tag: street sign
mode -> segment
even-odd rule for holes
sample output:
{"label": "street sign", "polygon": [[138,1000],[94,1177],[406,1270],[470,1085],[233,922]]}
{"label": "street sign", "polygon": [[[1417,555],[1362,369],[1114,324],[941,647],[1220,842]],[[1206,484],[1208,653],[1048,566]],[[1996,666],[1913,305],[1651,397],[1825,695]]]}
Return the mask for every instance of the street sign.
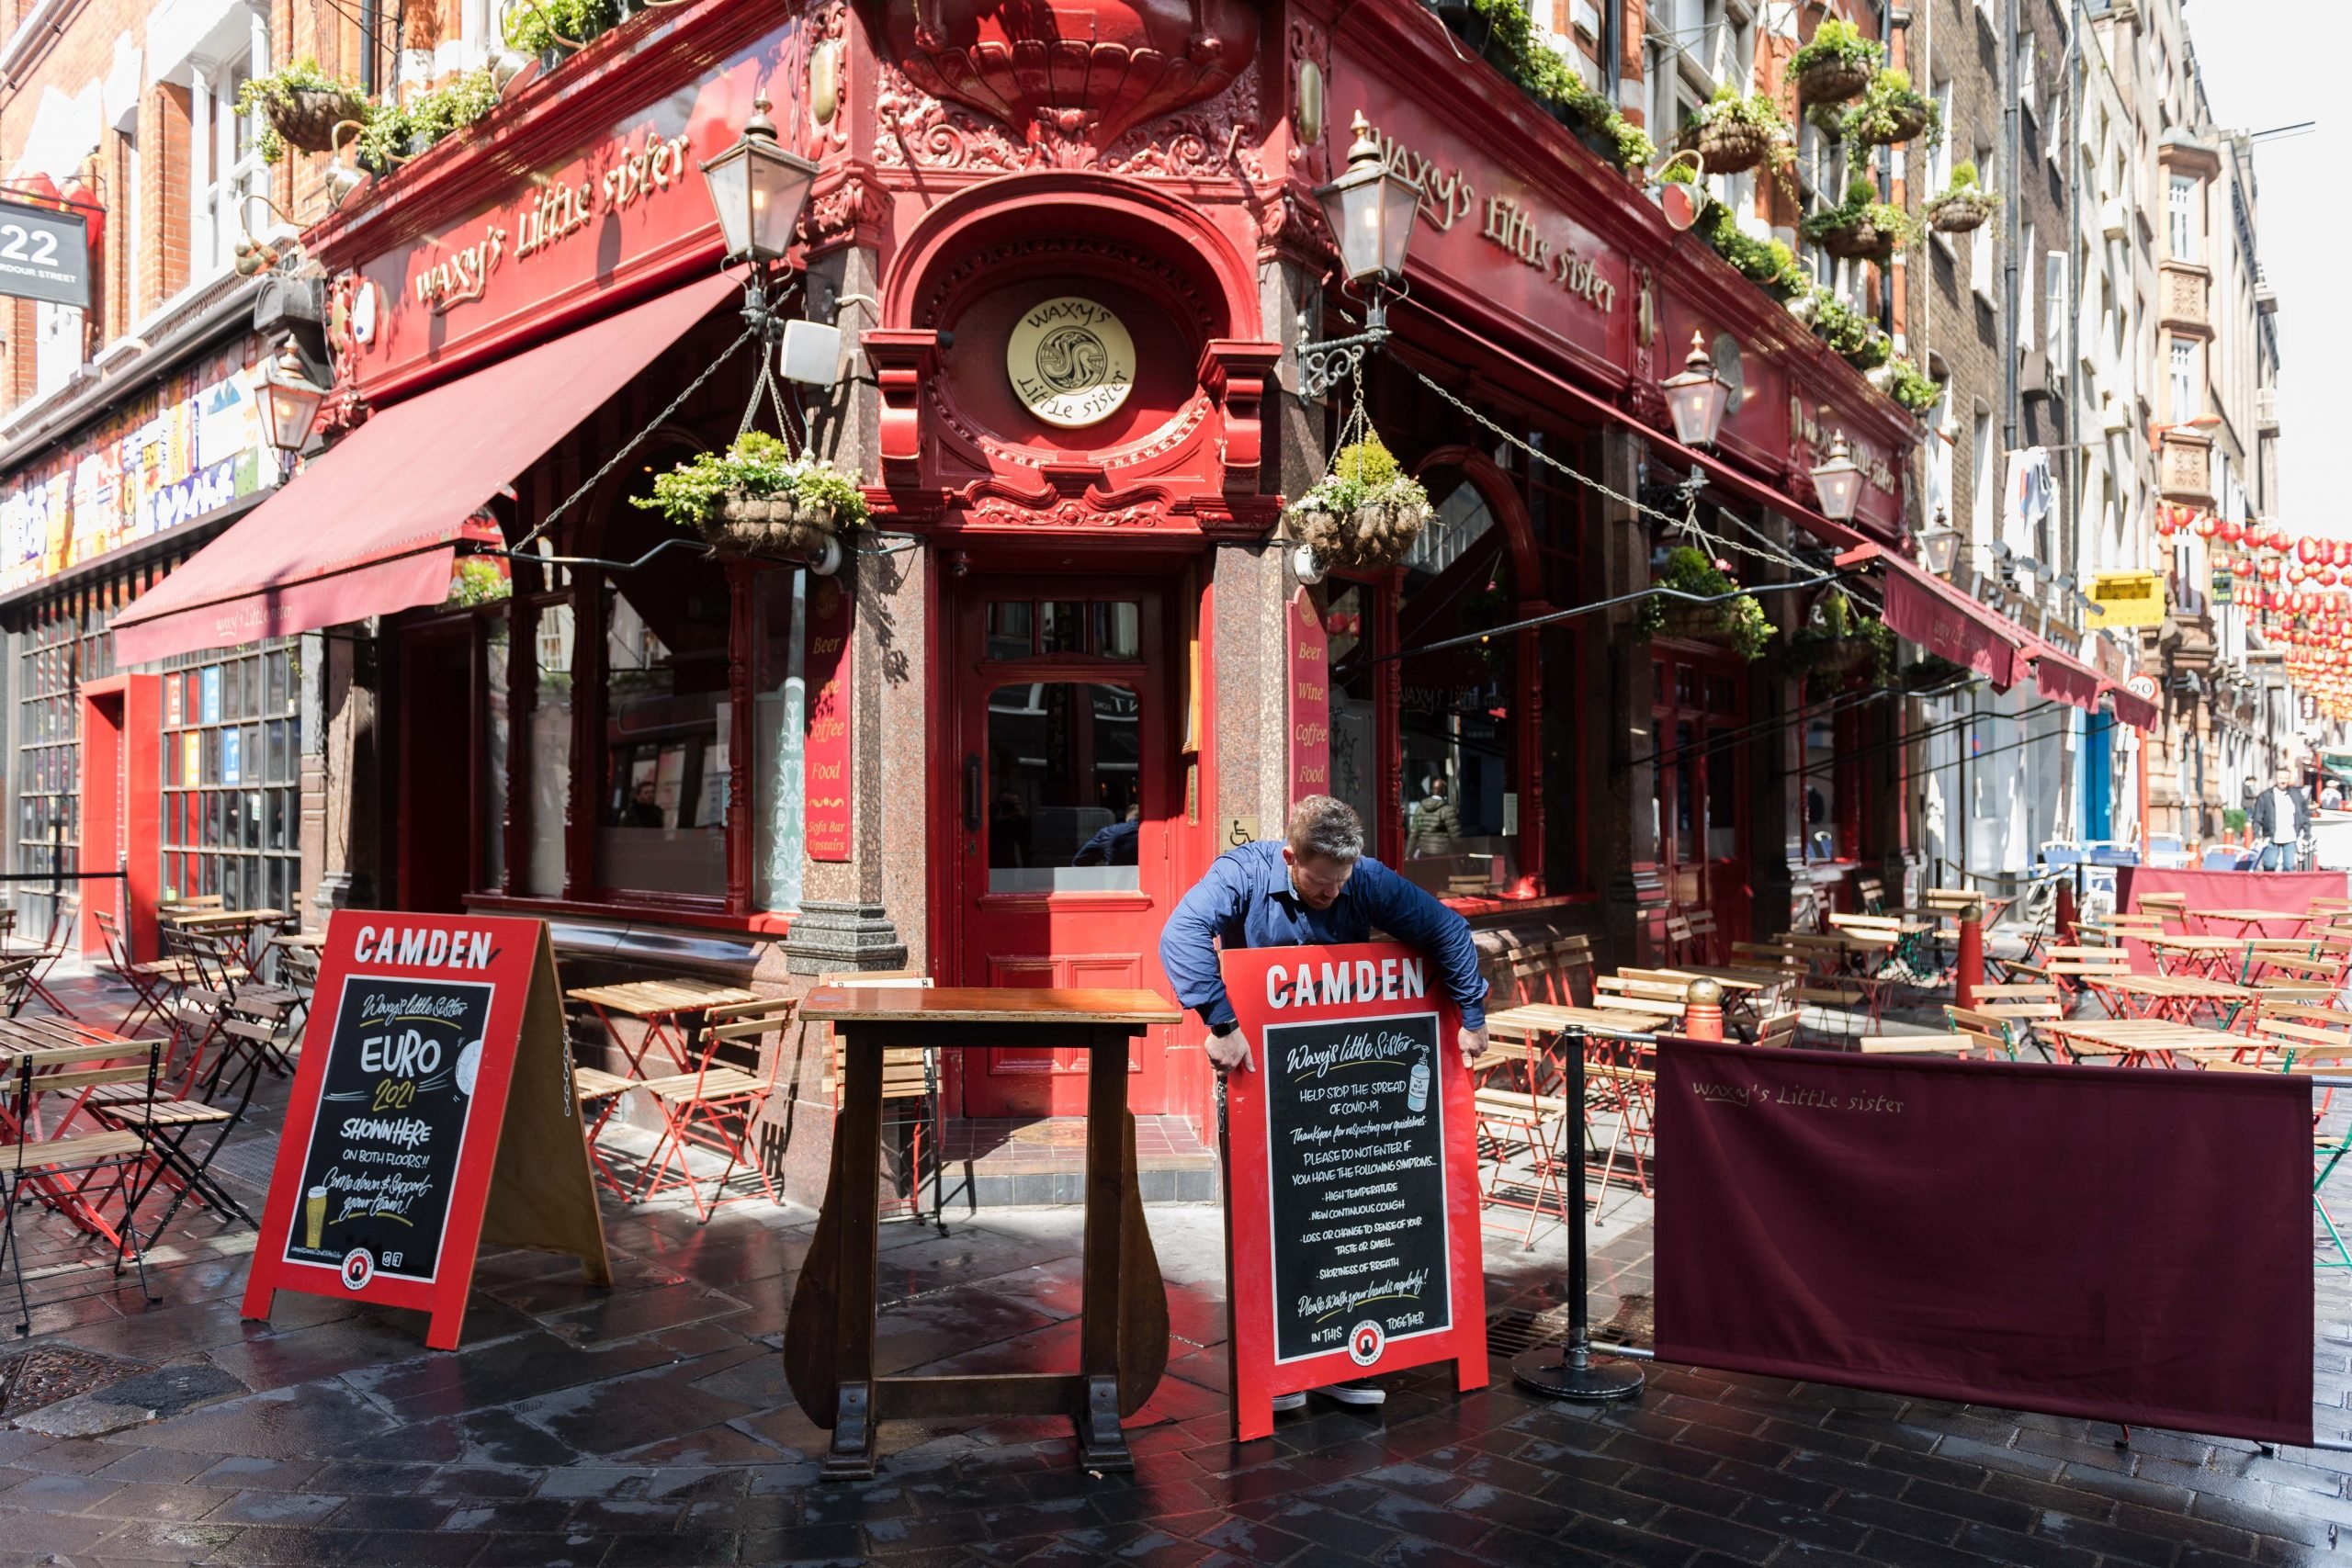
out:
{"label": "street sign", "polygon": [[80,213],[0,200],[0,295],[83,309],[91,305],[91,264],[85,218]]}
{"label": "street sign", "polygon": [[1226,1078],[1228,1352],[1235,1439],[1271,1436],[1274,1395],[1450,1359],[1464,1393],[1488,1382],[1476,1156],[1470,1079],[1457,1049],[1458,1010],[1429,986],[1430,960],[1401,943],[1225,950],[1220,969],[1254,1062]]}
{"label": "street sign", "polygon": [[429,1312],[428,1348],[456,1349],[478,1247],[484,1242],[571,1253],[582,1258],[593,1283],[611,1279],[572,1078],[552,949],[543,921],[344,910],[332,917],[314,993],[315,1026],[300,1060],[242,1311],[247,1318],[267,1318],[277,1290],[356,1297]]}
{"label": "street sign", "polygon": [[2165,615],[2165,596],[2161,578],[2154,571],[2128,571],[2093,574],[2088,596],[2096,608],[2085,618],[2087,626],[2097,629],[2124,629],[2163,626]]}

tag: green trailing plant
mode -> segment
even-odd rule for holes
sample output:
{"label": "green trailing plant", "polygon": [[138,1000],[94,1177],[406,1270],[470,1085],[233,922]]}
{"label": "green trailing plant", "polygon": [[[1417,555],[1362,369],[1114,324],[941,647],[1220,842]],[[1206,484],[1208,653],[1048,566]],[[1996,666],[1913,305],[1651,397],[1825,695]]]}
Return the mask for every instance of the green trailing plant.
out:
{"label": "green trailing plant", "polygon": [[494,559],[472,556],[458,561],[445,604],[455,606],[474,607],[507,601],[512,595],[512,580]]}
{"label": "green trailing plant", "polygon": [[1759,239],[1741,229],[1736,214],[1727,208],[1716,205],[1702,220],[1708,243],[1743,276],[1783,299],[1808,288],[1808,282],[1793,252],[1778,239]]}
{"label": "green trailing plant", "polygon": [[1845,304],[1830,288],[1815,285],[1790,306],[1831,348],[1860,370],[1872,370],[1887,363],[1892,352],[1892,339],[1868,317]]}
{"label": "green trailing plant", "polygon": [[831,508],[832,526],[840,530],[862,524],[867,517],[866,502],[856,481],[824,462],[796,457],[780,438],[755,430],[738,437],[724,453],[705,451],[655,478],[650,496],[631,497],[633,505],[658,512],[673,525],[705,531],[720,521],[731,499],[792,499],[804,507]]}
{"label": "green trailing plant", "polygon": [[1833,17],[1823,19],[1810,40],[1798,50],[1788,62],[1789,73],[1801,76],[1821,66],[1858,67],[1867,75],[1879,70],[1884,59],[1884,48],[1880,42],[1866,38],[1850,23]]}
{"label": "green trailing plant", "polygon": [[1904,667],[1900,684],[1911,694],[1941,691],[1973,679],[1973,671],[1938,655],[1928,654]]}
{"label": "green trailing plant", "polygon": [[1340,448],[1327,475],[1286,507],[1283,514],[1296,538],[1336,564],[1358,569],[1394,564],[1430,522],[1432,511],[1426,490],[1408,473],[1376,435],[1368,434]]}
{"label": "green trailing plant", "polygon": [[504,17],[503,33],[508,47],[535,55],[551,48],[571,49],[582,45],[621,20],[618,0],[512,0]]}
{"label": "green trailing plant", "polygon": [[1619,167],[1639,177],[1657,154],[1656,145],[1641,128],[1626,121],[1606,96],[1587,85],[1561,54],[1538,37],[1524,0],[1471,0],[1467,9],[1485,24],[1484,53],[1507,75],[1564,122],[1611,142]]}
{"label": "green trailing plant", "polygon": [[333,126],[343,118],[363,120],[367,103],[356,84],[329,75],[312,58],[303,57],[277,72],[246,80],[239,88],[234,107],[240,116],[260,115],[264,124],[254,146],[266,164],[281,161],[290,140],[307,151],[325,151],[330,146]]}
{"label": "green trailing plant", "polygon": [[1684,630],[1702,637],[1722,637],[1742,659],[1753,661],[1766,652],[1775,629],[1754,596],[1739,592],[1740,584],[1696,547],[1682,546],[1670,549],[1654,584],[1691,595],[1720,600],[1717,604],[1695,604],[1656,593],[1641,602],[1636,617],[1636,632],[1645,641],[1663,631]]}
{"label": "green trailing plant", "polygon": [[356,146],[360,164],[382,175],[418,151],[417,142],[429,146],[487,115],[500,102],[499,87],[487,67],[456,77],[442,87],[417,94],[403,104],[371,105]]}
{"label": "green trailing plant", "polygon": [[2222,811],[2222,823],[2225,832],[2237,833],[2245,830],[2248,824],[2248,813],[2245,808],[2224,807]]}
{"label": "green trailing plant", "polygon": [[1880,200],[1875,182],[1864,174],[1851,178],[1843,203],[1808,216],[1800,226],[1803,236],[1834,254],[1883,260],[1895,249],[1906,249],[1917,243],[1921,232],[1917,221],[1896,206]]}
{"label": "green trailing plant", "polygon": [[1889,360],[1886,368],[1891,372],[1886,390],[1898,404],[1916,415],[1924,415],[1930,412],[1941,395],[1941,386],[1927,375],[1912,360],[1896,355]]}
{"label": "green trailing plant", "polygon": [[1846,112],[1839,122],[1840,133],[1849,143],[1862,147],[1905,143],[1924,137],[1931,147],[1940,141],[1943,130],[1940,110],[1934,101],[1913,87],[1908,73],[1899,68],[1888,68],[1876,73],[1859,102]]}

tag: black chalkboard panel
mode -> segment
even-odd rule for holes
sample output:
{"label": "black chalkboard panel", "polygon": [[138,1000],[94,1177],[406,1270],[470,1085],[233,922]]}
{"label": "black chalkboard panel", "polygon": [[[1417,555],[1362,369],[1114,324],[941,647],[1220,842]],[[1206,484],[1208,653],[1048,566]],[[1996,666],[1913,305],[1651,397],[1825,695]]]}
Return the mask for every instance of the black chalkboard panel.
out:
{"label": "black chalkboard panel", "polygon": [[460,1156],[466,1140],[493,989],[490,983],[428,980],[355,974],[347,977],[335,1012],[332,1037],[322,1044],[314,1030],[308,1048],[328,1053],[320,1103],[302,1165],[298,1201],[283,1257],[288,1262],[334,1264],[343,1271],[346,1287],[356,1291],[376,1274],[425,1282],[435,1279]]}
{"label": "black chalkboard panel", "polygon": [[1388,1340],[1440,1332],[1451,1327],[1443,1098],[1434,1084],[1441,1018],[1434,1010],[1386,1018],[1341,1020],[1267,1026],[1260,1065],[1265,1077],[1272,1215],[1275,1361],[1287,1362],[1349,1348],[1351,1334],[1368,1321],[1377,1323]]}

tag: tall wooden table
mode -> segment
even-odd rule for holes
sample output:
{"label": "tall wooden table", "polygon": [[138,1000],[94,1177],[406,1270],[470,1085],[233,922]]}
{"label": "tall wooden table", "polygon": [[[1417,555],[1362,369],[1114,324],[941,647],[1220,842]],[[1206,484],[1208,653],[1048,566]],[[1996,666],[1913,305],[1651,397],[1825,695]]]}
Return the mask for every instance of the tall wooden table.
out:
{"label": "tall wooden table", "polygon": [[[1097,1471],[1134,1469],[1119,1419],[1141,1407],[1160,1379],[1168,1356],[1169,1316],[1165,1289],[1146,1224],[1136,1176],[1135,1126],[1125,1104],[1130,1041],[1150,1026],[1178,1022],[1181,1010],[1149,991],[999,988],[894,989],[825,987],[804,998],[800,1018],[831,1022],[843,1039],[842,1093],[827,1190],[786,1325],[784,1353],[788,1383],[804,1412],[833,1436],[820,1470],[826,1479],[868,1478],[876,1472],[877,1423],[891,1419],[1067,1414],[1076,1422],[1080,1467]],[[1064,1048],[1090,1053],[1080,1367],[1076,1373],[1037,1372],[876,1378],[872,1368],[877,1271],[877,1174],[882,1121],[882,1063],[886,1049]]]}

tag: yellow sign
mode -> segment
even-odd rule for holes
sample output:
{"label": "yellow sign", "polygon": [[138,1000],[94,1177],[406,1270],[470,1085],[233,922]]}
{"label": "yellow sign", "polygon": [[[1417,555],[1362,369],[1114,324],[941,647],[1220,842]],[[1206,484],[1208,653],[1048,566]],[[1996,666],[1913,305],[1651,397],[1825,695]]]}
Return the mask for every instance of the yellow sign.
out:
{"label": "yellow sign", "polygon": [[2167,613],[2162,579],[2154,571],[2129,571],[2094,574],[2087,596],[2098,608],[2085,622],[2091,628],[2118,629],[2160,626]]}
{"label": "yellow sign", "polygon": [[1122,406],[1132,388],[1136,367],[1136,350],[1126,328],[1108,308],[1080,297],[1059,297],[1040,302],[1019,317],[1008,338],[1006,351],[1008,375],[1015,392],[1030,412],[1046,423],[1064,428],[1084,427],[1106,419]]}

